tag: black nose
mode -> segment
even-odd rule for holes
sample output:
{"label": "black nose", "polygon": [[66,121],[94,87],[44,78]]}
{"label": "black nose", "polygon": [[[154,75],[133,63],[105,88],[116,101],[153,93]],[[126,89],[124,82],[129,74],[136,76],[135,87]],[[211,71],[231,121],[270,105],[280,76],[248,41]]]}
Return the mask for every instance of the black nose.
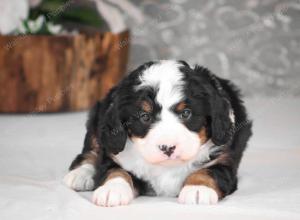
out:
{"label": "black nose", "polygon": [[170,146],[166,145],[160,145],[158,146],[161,151],[169,157],[171,155],[172,155],[176,147],[175,145]]}

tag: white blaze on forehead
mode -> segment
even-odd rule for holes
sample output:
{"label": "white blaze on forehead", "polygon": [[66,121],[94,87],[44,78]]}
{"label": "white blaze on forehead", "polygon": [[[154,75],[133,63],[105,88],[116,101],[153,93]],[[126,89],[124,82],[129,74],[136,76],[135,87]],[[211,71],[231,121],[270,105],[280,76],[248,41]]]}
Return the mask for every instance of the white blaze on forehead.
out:
{"label": "white blaze on forehead", "polygon": [[184,97],[183,90],[184,81],[183,80],[183,73],[179,70],[183,65],[175,61],[167,60],[163,60],[156,64],[154,64],[144,71],[140,77],[141,83],[136,89],[138,90],[144,87],[151,87],[157,89],[157,93],[156,98],[157,102],[160,103],[163,107],[167,108],[179,102]]}

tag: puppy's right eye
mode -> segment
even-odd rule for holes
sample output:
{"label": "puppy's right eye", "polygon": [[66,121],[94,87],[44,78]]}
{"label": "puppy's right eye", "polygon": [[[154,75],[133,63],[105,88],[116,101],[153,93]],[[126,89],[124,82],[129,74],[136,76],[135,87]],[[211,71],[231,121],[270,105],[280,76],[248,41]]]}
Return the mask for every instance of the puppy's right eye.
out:
{"label": "puppy's right eye", "polygon": [[184,109],[180,114],[180,116],[179,117],[184,120],[188,120],[191,116],[191,114],[192,114],[190,109]]}
{"label": "puppy's right eye", "polygon": [[144,112],[140,114],[140,119],[142,122],[147,124],[148,123],[151,121],[151,117],[149,113],[146,113]]}

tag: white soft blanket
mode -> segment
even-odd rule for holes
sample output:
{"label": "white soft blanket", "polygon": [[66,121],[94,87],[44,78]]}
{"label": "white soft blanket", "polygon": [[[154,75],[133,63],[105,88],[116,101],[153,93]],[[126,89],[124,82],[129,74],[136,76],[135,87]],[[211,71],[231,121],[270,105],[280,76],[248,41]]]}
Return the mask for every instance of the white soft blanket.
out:
{"label": "white soft blanket", "polygon": [[0,115],[0,220],[40,220],[47,219],[51,220],[62,219],[67,220],[84,219],[88,220],[99,219],[147,219],[151,220],[166,219],[248,219],[254,220],[279,219],[300,219],[300,113],[300,100],[278,99],[270,100],[248,100],[247,104],[254,119],[254,135],[245,154],[241,164],[239,175],[239,190],[215,206],[192,206],[176,204],[176,198],[162,198],[140,197],[128,206],[113,208],[102,208],[94,205],[90,202],[91,192],[78,194],[62,185],[61,180],[74,156],[80,152],[84,138],[86,113],[50,114],[38,115]]}

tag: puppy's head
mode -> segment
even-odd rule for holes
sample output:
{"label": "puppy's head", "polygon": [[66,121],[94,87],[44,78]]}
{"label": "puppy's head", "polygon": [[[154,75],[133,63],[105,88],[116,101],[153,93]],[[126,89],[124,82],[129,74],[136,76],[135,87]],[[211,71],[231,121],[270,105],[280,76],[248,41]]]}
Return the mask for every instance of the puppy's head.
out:
{"label": "puppy's head", "polygon": [[[197,154],[203,145],[210,139],[217,145],[222,145],[227,143],[230,137],[230,129],[234,120],[230,117],[231,111],[230,104],[220,91],[218,80],[208,70],[199,67],[193,68],[189,67],[185,62],[179,61],[161,61],[144,64],[134,71],[121,82],[110,94],[108,98],[110,103],[104,116],[103,133],[101,136],[101,141],[111,153],[116,154],[124,150],[125,145],[133,148],[148,162],[154,164],[174,164],[183,163],[192,160]],[[126,145],[129,141],[131,144]]]}

